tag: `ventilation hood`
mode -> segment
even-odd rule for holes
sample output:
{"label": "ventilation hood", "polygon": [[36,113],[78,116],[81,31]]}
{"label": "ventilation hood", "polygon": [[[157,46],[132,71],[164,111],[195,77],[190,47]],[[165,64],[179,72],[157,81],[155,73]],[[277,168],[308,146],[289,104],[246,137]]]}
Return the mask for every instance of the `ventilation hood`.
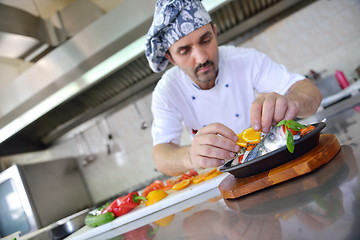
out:
{"label": "ventilation hood", "polygon": [[[151,71],[144,54],[144,47],[145,35],[151,23],[156,0],[126,0],[121,4],[54,49],[35,63],[26,71],[0,90],[0,156],[38,150],[48,147],[55,140],[73,128],[99,115],[112,110],[120,108],[151,92],[161,75]],[[213,21],[217,24],[219,34],[218,39],[220,44],[224,44],[241,36],[248,35],[265,27],[315,0],[241,0],[225,1],[203,0],[204,7],[210,11]]]}

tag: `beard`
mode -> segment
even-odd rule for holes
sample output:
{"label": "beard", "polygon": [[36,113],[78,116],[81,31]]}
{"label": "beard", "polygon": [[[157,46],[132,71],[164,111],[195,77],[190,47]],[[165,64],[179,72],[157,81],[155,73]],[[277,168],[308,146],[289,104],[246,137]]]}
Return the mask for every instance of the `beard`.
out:
{"label": "beard", "polygon": [[[209,60],[204,63],[197,66],[194,71],[196,77],[199,82],[205,83],[210,82],[215,80],[217,73],[217,69],[215,69],[215,66],[213,62]],[[199,71],[203,68],[207,67],[211,67],[212,65],[213,69],[209,69],[208,71],[202,72],[199,75]]]}

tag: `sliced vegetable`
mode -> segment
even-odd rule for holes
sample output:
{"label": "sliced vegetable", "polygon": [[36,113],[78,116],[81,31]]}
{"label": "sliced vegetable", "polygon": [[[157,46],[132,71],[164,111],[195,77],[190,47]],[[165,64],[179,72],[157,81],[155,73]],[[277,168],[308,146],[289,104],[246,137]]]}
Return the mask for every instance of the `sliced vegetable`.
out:
{"label": "sliced vegetable", "polygon": [[197,184],[205,180],[206,175],[205,174],[201,174],[197,176],[195,176],[192,180],[192,182],[195,184]]}
{"label": "sliced vegetable", "polygon": [[147,197],[147,195],[149,192],[163,188],[165,186],[163,182],[164,181],[159,180],[155,180],[155,181],[145,188],[142,193],[142,196]]}
{"label": "sliced vegetable", "polygon": [[180,179],[169,179],[167,180],[166,181],[166,186],[171,185],[172,186],[181,181]]}
{"label": "sliced vegetable", "polygon": [[217,170],[218,169],[214,168],[210,170],[207,172],[203,174],[205,174],[205,178],[206,177],[215,173]]}
{"label": "sliced vegetable", "polygon": [[89,226],[90,227],[96,227],[102,225],[111,221],[114,220],[115,216],[112,212],[105,212],[107,213],[99,214],[100,215],[91,214],[89,213],[85,218],[85,225]]}
{"label": "sliced vegetable", "polygon": [[207,174],[205,178],[205,180],[208,180],[217,176],[223,173],[218,170],[216,168],[215,171],[210,174]]}
{"label": "sliced vegetable", "polygon": [[207,172],[200,174],[197,176],[196,176],[192,179],[192,183],[197,184],[201,182],[212,178],[221,174],[223,173],[219,171],[215,168],[212,169]]}
{"label": "sliced vegetable", "polygon": [[191,176],[189,174],[185,173],[183,174],[182,174],[180,178],[181,180],[185,180],[191,178]]}
{"label": "sliced vegetable", "polygon": [[254,145],[248,145],[246,149],[246,151],[250,151],[256,146]]}
{"label": "sliced vegetable", "polygon": [[151,205],[163,199],[167,196],[169,195],[164,191],[159,189],[157,190],[155,190],[150,192],[147,197],[147,201],[145,203],[146,207],[147,206]]}
{"label": "sliced vegetable", "polygon": [[242,155],[238,156],[238,163],[242,163],[244,156],[244,154],[240,154]]}
{"label": "sliced vegetable", "polygon": [[193,177],[198,175],[197,171],[193,169],[191,170],[190,170],[187,172],[183,174],[179,177],[178,176],[178,180],[175,184],[179,182]]}
{"label": "sliced vegetable", "polygon": [[135,208],[139,205],[140,205],[141,201],[145,201],[147,200],[145,197],[141,196],[136,192],[131,192],[133,193],[130,193],[125,196],[120,197],[114,200],[109,206],[104,209],[102,213],[112,212],[116,217],[122,216],[123,215],[129,212]]}
{"label": "sliced vegetable", "polygon": [[173,185],[167,185],[162,188],[159,190],[166,191],[167,191],[171,189]]}
{"label": "sliced vegetable", "polygon": [[173,186],[172,187],[173,190],[181,190],[187,187],[191,183],[192,179],[186,179],[178,183]]}
{"label": "sliced vegetable", "polygon": [[195,170],[193,169],[188,171],[188,175],[193,176],[197,176],[198,174],[199,173]]}
{"label": "sliced vegetable", "polygon": [[307,134],[313,130],[315,129],[315,127],[311,125],[307,126],[307,127],[300,130],[300,136],[303,136]]}

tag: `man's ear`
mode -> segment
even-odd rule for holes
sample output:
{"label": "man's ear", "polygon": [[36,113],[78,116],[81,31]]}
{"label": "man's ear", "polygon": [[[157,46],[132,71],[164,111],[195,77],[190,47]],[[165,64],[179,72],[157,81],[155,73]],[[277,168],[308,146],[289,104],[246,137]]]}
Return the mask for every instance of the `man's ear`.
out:
{"label": "man's ear", "polygon": [[213,31],[216,37],[217,35],[217,26],[214,22],[212,25],[211,23]]}
{"label": "man's ear", "polygon": [[167,51],[165,54],[165,58],[174,65],[176,65],[175,62],[172,57],[170,53]]}

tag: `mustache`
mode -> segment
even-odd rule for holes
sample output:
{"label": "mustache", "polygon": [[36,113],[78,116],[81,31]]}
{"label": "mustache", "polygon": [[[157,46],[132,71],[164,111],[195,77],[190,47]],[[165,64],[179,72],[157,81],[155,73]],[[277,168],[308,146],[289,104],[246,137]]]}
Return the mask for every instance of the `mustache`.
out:
{"label": "mustache", "polygon": [[195,69],[195,73],[197,73],[199,70],[200,69],[204,67],[206,67],[214,64],[213,63],[213,62],[209,60],[205,61],[207,62],[198,65]]}

